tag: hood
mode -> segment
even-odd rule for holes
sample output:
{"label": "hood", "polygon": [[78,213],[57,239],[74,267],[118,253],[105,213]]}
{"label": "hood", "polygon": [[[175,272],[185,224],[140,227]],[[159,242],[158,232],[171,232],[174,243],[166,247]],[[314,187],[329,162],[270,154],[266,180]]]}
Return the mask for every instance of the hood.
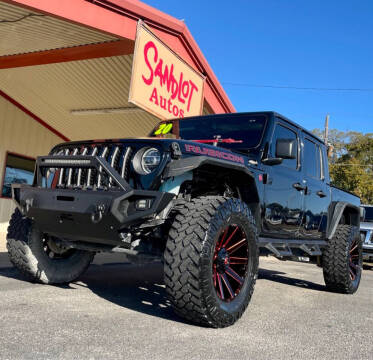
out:
{"label": "hood", "polygon": [[183,157],[192,156],[205,156],[217,159],[220,159],[239,164],[249,166],[248,161],[248,157],[241,153],[231,151],[230,149],[187,140],[167,138],[145,137],[137,138],[113,139],[103,139],[89,140],[75,141],[59,144],[52,149],[51,153],[55,153],[57,149],[70,148],[85,146],[96,146],[94,145],[109,146],[115,144],[124,144],[133,145],[137,148],[144,146],[155,146],[161,148],[165,151],[174,151],[174,144],[177,144]]}

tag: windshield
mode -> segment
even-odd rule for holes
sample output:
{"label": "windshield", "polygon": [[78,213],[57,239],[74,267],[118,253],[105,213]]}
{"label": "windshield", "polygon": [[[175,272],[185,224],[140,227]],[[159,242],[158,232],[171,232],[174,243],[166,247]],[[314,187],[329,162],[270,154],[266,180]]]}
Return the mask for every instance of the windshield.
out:
{"label": "windshield", "polygon": [[210,144],[218,144],[219,146],[237,150],[246,150],[258,146],[262,138],[267,118],[265,115],[248,114],[234,115],[214,116],[204,116],[192,118],[180,119],[167,121],[163,121],[157,125],[150,135],[151,137],[174,138],[178,138],[188,140],[195,140],[199,142]]}
{"label": "windshield", "polygon": [[370,207],[365,206],[364,209],[365,207],[365,220],[363,221],[368,222],[373,222],[373,206],[368,206]]}

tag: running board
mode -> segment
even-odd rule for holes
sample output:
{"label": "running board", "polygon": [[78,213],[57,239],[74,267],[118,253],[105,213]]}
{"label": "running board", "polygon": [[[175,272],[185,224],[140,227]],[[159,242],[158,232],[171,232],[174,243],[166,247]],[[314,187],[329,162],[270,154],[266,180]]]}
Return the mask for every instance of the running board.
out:
{"label": "running board", "polygon": [[323,240],[317,240],[295,239],[287,239],[269,238],[259,237],[258,242],[258,247],[266,249],[278,257],[285,257],[294,256],[293,250],[297,249],[303,252],[309,256],[322,256],[321,248],[327,245],[327,242]]}

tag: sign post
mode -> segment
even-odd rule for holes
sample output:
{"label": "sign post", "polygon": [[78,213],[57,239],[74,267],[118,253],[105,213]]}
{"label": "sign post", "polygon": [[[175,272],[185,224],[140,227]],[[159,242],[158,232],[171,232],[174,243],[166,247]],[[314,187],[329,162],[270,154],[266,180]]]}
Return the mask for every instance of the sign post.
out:
{"label": "sign post", "polygon": [[158,117],[163,120],[201,115],[203,107],[203,90],[205,77],[190,66],[165,44],[140,21],[138,25],[133,63],[129,97],[129,102],[138,106]]}

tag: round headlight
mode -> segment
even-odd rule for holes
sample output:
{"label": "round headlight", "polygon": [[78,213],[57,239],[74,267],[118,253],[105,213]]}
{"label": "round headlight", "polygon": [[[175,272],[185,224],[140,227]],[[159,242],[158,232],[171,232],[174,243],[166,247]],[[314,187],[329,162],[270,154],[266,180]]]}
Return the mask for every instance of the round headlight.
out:
{"label": "round headlight", "polygon": [[133,158],[132,163],[134,169],[138,174],[143,175],[147,175],[154,171],[159,165],[161,160],[161,154],[159,150],[155,148],[144,147],[137,151],[137,152]]}
{"label": "round headlight", "polygon": [[160,163],[161,157],[159,150],[155,148],[150,148],[145,151],[142,156],[141,161],[141,166],[143,171],[147,174],[151,173],[153,171],[157,168]]}
{"label": "round headlight", "polygon": [[156,169],[161,161],[161,153],[155,148],[142,148],[137,152],[132,161],[133,167],[136,172],[141,175],[147,175]]}

